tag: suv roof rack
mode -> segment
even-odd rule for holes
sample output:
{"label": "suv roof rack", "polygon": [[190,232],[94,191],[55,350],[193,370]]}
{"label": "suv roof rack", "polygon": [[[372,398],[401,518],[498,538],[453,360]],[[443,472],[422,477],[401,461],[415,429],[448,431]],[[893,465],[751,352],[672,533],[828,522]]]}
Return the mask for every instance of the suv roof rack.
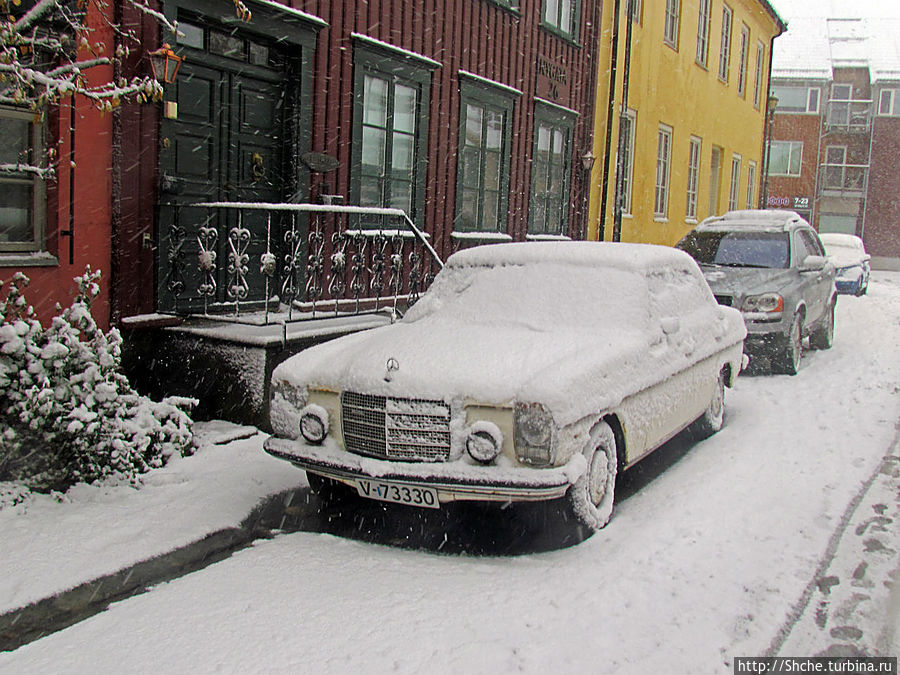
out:
{"label": "suv roof rack", "polygon": [[710,229],[744,227],[756,229],[770,229],[787,231],[793,224],[807,224],[805,220],[796,212],[788,210],[768,209],[764,210],[740,210],[730,211],[718,216],[712,216],[704,219],[697,228]]}

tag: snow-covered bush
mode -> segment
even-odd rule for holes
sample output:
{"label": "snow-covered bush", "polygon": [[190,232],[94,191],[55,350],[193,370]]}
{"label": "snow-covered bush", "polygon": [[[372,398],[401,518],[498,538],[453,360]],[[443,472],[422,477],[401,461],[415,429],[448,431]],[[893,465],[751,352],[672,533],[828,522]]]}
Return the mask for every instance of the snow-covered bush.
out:
{"label": "snow-covered bush", "polygon": [[173,454],[189,455],[193,450],[192,421],[183,408],[190,408],[192,400],[170,398],[157,403],[135,392],[120,369],[122,337],[115,327],[104,334],[91,315],[91,305],[98,294],[100,273],[87,268],[83,276],[74,278],[78,291],[70,307],[60,310],[46,330],[36,318],[22,291],[29,279],[18,272],[9,283],[6,300],[0,302],[0,487],[5,495],[0,506],[23,499],[22,486],[35,491],[62,490],[77,482],[91,482],[113,477],[137,483],[141,473],[163,465]]}

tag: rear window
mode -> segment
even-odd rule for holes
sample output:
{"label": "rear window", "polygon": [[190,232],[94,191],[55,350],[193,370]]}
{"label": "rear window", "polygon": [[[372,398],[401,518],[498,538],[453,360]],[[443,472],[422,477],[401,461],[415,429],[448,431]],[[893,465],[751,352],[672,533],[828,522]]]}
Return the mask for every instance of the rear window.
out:
{"label": "rear window", "polygon": [[678,248],[687,252],[699,263],[739,267],[776,268],[781,269],[789,267],[790,255],[789,235],[784,232],[751,232],[693,231],[677,244]]}

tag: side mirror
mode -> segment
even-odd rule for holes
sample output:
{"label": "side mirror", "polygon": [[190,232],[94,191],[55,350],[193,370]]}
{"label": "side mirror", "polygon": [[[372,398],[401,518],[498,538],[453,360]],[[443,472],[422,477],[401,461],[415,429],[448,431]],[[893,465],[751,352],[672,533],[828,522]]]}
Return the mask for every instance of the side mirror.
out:
{"label": "side mirror", "polygon": [[826,259],[824,256],[812,255],[808,255],[802,262],[799,267],[800,272],[815,272],[823,270],[826,265]]}

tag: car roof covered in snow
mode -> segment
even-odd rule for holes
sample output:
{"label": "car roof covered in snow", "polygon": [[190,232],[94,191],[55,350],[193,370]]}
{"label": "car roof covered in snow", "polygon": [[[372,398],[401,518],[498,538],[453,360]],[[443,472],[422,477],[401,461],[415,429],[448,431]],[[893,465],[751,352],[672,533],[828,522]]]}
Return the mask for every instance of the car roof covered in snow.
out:
{"label": "car roof covered in snow", "polygon": [[448,259],[446,266],[452,268],[514,266],[547,263],[594,267],[603,267],[642,272],[668,267],[695,267],[693,260],[689,255],[679,250],[665,246],[646,244],[602,242],[564,241],[560,242],[525,242],[494,244],[479,246],[457,252]]}
{"label": "car roof covered in snow", "polygon": [[730,211],[720,216],[712,216],[704,220],[695,229],[703,231],[721,231],[739,229],[777,231],[787,231],[793,227],[801,224],[808,225],[807,221],[794,211],[773,209],[766,210],[740,210]]}

